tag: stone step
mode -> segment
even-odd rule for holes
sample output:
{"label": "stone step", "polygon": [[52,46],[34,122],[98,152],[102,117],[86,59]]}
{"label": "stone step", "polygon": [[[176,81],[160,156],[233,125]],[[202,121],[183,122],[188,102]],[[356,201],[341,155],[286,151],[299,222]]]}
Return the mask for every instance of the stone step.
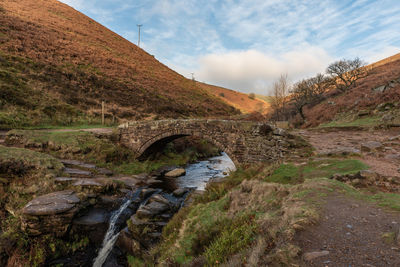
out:
{"label": "stone step", "polygon": [[78,178],[68,177],[57,177],[54,179],[56,183],[60,183],[69,184],[76,181],[77,179],[78,181]]}
{"label": "stone step", "polygon": [[70,168],[66,167],[63,171],[65,173],[70,175],[79,177],[80,178],[85,178],[92,177],[93,175],[93,173],[89,171],[81,170],[82,169]]}
{"label": "stone step", "polygon": [[93,169],[97,168],[96,167],[96,165],[83,162],[76,160],[70,160],[62,159],[61,162],[62,163],[67,166],[76,166],[80,168]]}
{"label": "stone step", "polygon": [[81,161],[75,160],[61,159],[60,161],[66,166],[70,169],[87,169],[82,171],[89,171],[94,172],[101,175],[109,176],[113,175],[113,172],[112,171],[105,168],[100,168],[95,165],[96,164],[86,163]]}

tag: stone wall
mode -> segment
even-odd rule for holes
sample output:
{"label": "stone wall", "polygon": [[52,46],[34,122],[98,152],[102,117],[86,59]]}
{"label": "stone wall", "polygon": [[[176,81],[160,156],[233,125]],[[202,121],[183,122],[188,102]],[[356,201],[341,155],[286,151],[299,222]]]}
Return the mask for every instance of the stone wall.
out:
{"label": "stone wall", "polygon": [[245,121],[215,120],[196,119],[190,119],[186,120],[170,120],[148,121],[136,121],[128,122],[119,126],[120,132],[120,142],[135,151],[138,158],[155,142],[167,142],[183,136],[194,136],[209,140],[220,149],[228,154],[235,164],[243,164],[259,162],[271,162],[279,160],[295,143],[296,137],[284,130],[265,123]]}

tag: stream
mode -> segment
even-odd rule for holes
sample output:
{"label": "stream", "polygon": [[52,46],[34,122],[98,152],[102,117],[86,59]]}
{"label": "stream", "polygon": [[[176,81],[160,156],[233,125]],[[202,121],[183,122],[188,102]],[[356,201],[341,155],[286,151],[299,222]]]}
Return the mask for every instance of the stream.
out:
{"label": "stream", "polygon": [[118,210],[114,212],[110,219],[109,226],[103,241],[102,246],[97,256],[94,261],[93,267],[102,267],[108,256],[113,248],[114,245],[118,237],[119,233],[118,231],[116,234],[116,224],[119,217],[131,203],[132,201],[137,199],[141,191],[139,188],[132,197],[128,197]]}
{"label": "stream", "polygon": [[[197,162],[186,166],[186,175],[176,178],[175,183],[178,188],[194,188],[201,191],[205,190],[206,185],[211,179],[220,178],[228,175],[232,171],[236,169],[234,164],[227,154],[223,152],[221,155]],[[102,267],[113,248],[119,234],[117,231],[116,224],[119,217],[132,201],[129,197],[120,207],[119,209],[114,212],[109,221],[109,227],[106,233],[98,254],[94,261],[93,267]],[[133,198],[137,198],[140,191],[138,190]],[[146,204],[147,200],[140,204],[141,206]]]}
{"label": "stream", "polygon": [[220,178],[226,176],[230,172],[236,170],[235,165],[226,153],[222,151],[222,155],[214,157],[188,165],[185,169],[186,169],[186,175],[177,178],[176,181],[177,186],[181,188],[184,187],[195,187],[196,189],[201,191],[204,190],[206,185],[210,179]]}
{"label": "stream", "polygon": [[[162,189],[143,187],[127,194],[116,207],[112,210],[100,205],[93,207],[91,211],[76,220],[77,225],[82,225],[83,218],[88,215],[91,219],[101,217],[100,215],[105,213],[109,214],[107,219],[103,224],[99,223],[88,229],[88,231],[97,232],[98,239],[91,239],[91,245],[84,251],[76,253],[67,258],[62,258],[52,261],[50,265],[64,264],[62,266],[92,266],[96,267],[109,266],[126,266],[126,258],[121,251],[117,241],[126,227],[126,221],[132,216],[136,216],[140,212],[146,212],[143,208],[156,205],[158,209],[164,204],[150,203],[149,200],[153,201],[169,202],[173,207],[170,212],[170,217],[183,205],[187,194],[193,190],[204,191],[207,184],[210,180],[220,178],[226,176],[232,171],[236,169],[234,164],[225,152],[221,155],[196,162],[196,163],[185,165],[186,175],[171,180],[165,179],[164,183],[172,183],[172,188],[185,189],[188,191],[183,195],[175,196],[171,191]],[[169,219],[164,220],[157,223],[166,224]],[[82,228],[83,234],[91,234]],[[107,227],[102,230],[101,225]],[[89,214],[96,215],[91,218]],[[104,236],[100,234],[103,230]],[[79,229],[83,226],[76,226]],[[100,248],[96,244],[101,244]],[[158,233],[154,233],[156,237]],[[140,239],[144,242],[147,241]]]}

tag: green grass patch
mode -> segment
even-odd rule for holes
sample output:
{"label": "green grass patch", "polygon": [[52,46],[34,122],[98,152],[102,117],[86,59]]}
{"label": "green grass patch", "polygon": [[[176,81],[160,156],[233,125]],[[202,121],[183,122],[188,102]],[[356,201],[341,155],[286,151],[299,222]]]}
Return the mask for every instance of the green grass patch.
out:
{"label": "green grass patch", "polygon": [[70,125],[60,125],[44,124],[32,126],[28,126],[22,127],[23,129],[28,130],[38,130],[42,129],[57,130],[81,130],[85,129],[104,128],[116,128],[116,125],[109,124],[103,125],[95,120],[93,123],[88,123],[87,121],[83,121],[81,122],[76,122]]}
{"label": "green grass patch", "polygon": [[260,165],[254,165],[245,169],[239,166],[237,170],[226,177],[224,181],[216,183],[212,183],[207,186],[205,193],[199,196],[195,199],[195,203],[206,203],[217,200],[225,196],[229,191],[237,186],[245,180],[255,179],[259,179],[262,177],[269,176],[276,166],[272,165],[268,166]]}
{"label": "green grass patch", "polygon": [[343,175],[356,173],[362,170],[368,169],[368,166],[358,160],[352,159],[326,159],[328,160],[316,161],[310,161],[304,165],[296,166],[292,163],[284,164],[280,165],[271,175],[266,177],[264,180],[268,182],[273,182],[285,184],[294,184],[303,182],[305,179],[322,178],[328,178],[335,174],[341,174]]}
{"label": "green grass patch", "polygon": [[230,256],[243,249],[248,247],[254,240],[255,233],[257,229],[257,225],[249,218],[253,218],[252,216],[245,215],[237,219],[228,227],[224,230],[222,232],[217,239],[212,242],[207,248],[204,254],[207,261],[209,265],[218,265],[219,263],[226,262],[230,257]]}
{"label": "green grass patch", "polygon": [[[161,249],[162,251],[161,259],[166,260],[168,259],[180,264],[188,263],[196,256],[204,252],[204,249],[208,246],[230,221],[230,220],[226,214],[226,208],[229,203],[229,199],[226,197],[217,201],[213,201],[206,204],[198,204],[191,209],[185,217],[185,225],[183,231],[182,236],[178,236],[178,232],[171,232],[171,228],[166,228],[163,232],[163,236],[165,240]],[[177,242],[177,246],[173,245]]]}
{"label": "green grass patch", "polygon": [[268,176],[265,180],[265,181],[286,184],[300,182],[301,176],[301,168],[298,167],[292,164],[282,164],[274,171],[272,175]]}
{"label": "green grass patch", "polygon": [[400,211],[400,194],[379,192],[380,193],[372,193],[368,191],[363,190],[363,191],[355,189],[355,188],[342,182],[335,180],[328,180],[332,185],[334,191],[342,193],[353,198],[367,201],[372,203],[376,203],[377,205],[391,209],[391,210]]}
{"label": "green grass patch", "polygon": [[133,160],[133,153],[127,148],[121,146],[107,139],[98,138],[92,133],[84,131],[46,131],[24,130],[13,130],[7,133],[6,142],[10,144],[21,144],[26,147],[39,149],[61,158],[70,158],[92,162],[106,166],[108,163],[111,167],[117,164],[121,164],[124,162],[128,162]]}
{"label": "green grass patch", "polygon": [[377,202],[378,204],[379,205],[383,207],[387,207],[394,210],[400,211],[400,194],[388,193],[383,193],[381,192],[370,197],[372,200]]}
{"label": "green grass patch", "polygon": [[56,172],[60,172],[64,165],[58,160],[50,155],[21,148],[7,147],[0,145],[0,173],[8,173],[12,172],[16,174],[22,174],[30,170],[50,170]]}
{"label": "green grass patch", "polygon": [[131,255],[128,255],[127,257],[128,265],[131,267],[144,267],[149,265],[146,265],[144,261],[138,258]]}
{"label": "green grass patch", "polygon": [[381,124],[381,118],[377,116],[370,116],[368,117],[358,118],[354,120],[335,120],[328,123],[322,124],[317,128],[336,127],[371,127],[376,126]]}
{"label": "green grass patch", "polygon": [[[255,216],[247,213],[243,213],[232,218],[228,217],[227,210],[229,206],[229,198],[225,197],[205,204],[198,204],[190,209],[187,208],[177,214],[168,225],[164,228],[163,233],[164,240],[161,249],[161,259],[175,262],[180,265],[189,263],[196,257],[203,254],[207,260],[209,266],[219,262],[224,262],[232,255],[239,251],[248,247],[253,240],[257,227],[254,221]],[[180,235],[178,229],[182,227],[184,229]]]}

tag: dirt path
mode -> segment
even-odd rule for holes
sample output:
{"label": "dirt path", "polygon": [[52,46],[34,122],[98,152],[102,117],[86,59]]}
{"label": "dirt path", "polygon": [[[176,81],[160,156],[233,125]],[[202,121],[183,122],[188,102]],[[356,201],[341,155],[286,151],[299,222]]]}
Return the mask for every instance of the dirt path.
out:
{"label": "dirt path", "polygon": [[[316,153],[321,155],[334,154],[338,154],[361,153],[361,160],[371,167],[372,170],[382,175],[392,177],[400,177],[400,128],[394,128],[390,130],[358,131],[350,131],[336,130],[327,132],[323,130],[301,130],[296,132],[306,138],[316,149]],[[360,148],[364,145],[366,145],[371,141],[376,142],[381,147],[368,151]]]}
{"label": "dirt path", "polygon": [[66,132],[74,132],[83,131],[90,132],[96,134],[103,134],[105,135],[110,134],[113,132],[114,128],[85,128],[83,129],[60,129],[42,130],[45,131],[49,131]]}
{"label": "dirt path", "polygon": [[[299,233],[295,239],[296,244],[302,248],[303,256],[302,266],[321,266],[354,267],[363,266],[367,267],[394,266],[400,266],[400,239],[396,243],[394,234],[399,230],[400,222],[400,213],[386,211],[369,203],[352,199],[339,195],[329,196],[326,200],[319,223]],[[325,256],[320,256],[310,260],[306,259],[311,256],[310,252],[319,253]],[[385,241],[384,234],[388,234],[388,240]]]}

